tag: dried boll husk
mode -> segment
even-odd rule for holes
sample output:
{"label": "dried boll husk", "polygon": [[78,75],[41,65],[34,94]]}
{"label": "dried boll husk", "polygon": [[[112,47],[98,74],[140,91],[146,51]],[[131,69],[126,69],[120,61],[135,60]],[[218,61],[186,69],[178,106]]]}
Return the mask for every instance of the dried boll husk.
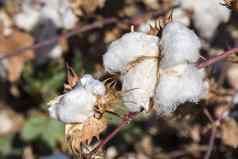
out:
{"label": "dried boll husk", "polygon": [[107,52],[103,55],[103,63],[106,71],[110,73],[115,73],[117,72],[124,73],[128,70],[127,69],[129,63],[134,61],[143,56],[148,56],[153,57],[158,56],[158,44],[159,40],[158,37],[139,32],[132,32],[124,35],[119,39],[111,43],[109,47]]}
{"label": "dried boll husk", "polygon": [[134,112],[144,110],[149,110],[149,103],[150,99],[153,95],[154,90],[157,79],[157,70],[159,51],[158,46],[159,38],[155,36],[144,33],[136,32],[132,32],[126,34],[119,39],[115,41],[110,45],[108,50],[103,58],[105,68],[108,72],[113,73],[118,72],[121,74],[122,88],[123,98],[122,98],[125,105],[129,110],[129,111]]}
{"label": "dried boll husk", "polygon": [[194,65],[190,64],[182,64],[174,67],[162,70],[160,70],[160,78],[159,83],[156,88],[154,100],[155,106],[155,108],[159,114],[167,114],[172,112],[181,104],[187,102],[198,102],[199,100],[202,96],[205,91],[203,80],[203,75]]}
{"label": "dried boll husk", "polygon": [[195,33],[184,25],[184,24],[177,22],[173,21],[166,25],[162,33],[162,37],[160,41],[160,46],[162,58],[160,67],[161,66],[162,68],[166,68],[180,64],[187,63],[187,62],[191,63],[195,63],[199,58],[200,57],[199,52],[201,45],[201,43],[199,39]]}

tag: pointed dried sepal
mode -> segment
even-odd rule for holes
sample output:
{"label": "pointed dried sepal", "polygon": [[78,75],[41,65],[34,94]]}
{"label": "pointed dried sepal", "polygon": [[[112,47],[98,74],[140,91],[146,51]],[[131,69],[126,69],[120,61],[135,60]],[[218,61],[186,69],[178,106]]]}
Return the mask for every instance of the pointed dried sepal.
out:
{"label": "pointed dried sepal", "polygon": [[224,5],[228,8],[234,11],[238,12],[238,0],[224,0],[223,6]]}
{"label": "pointed dried sepal", "polygon": [[75,71],[74,71],[72,67],[67,64],[66,65],[66,83],[64,85],[64,92],[68,92],[70,90],[76,85],[79,80],[79,78]]}
{"label": "pointed dried sepal", "polygon": [[99,135],[107,128],[107,122],[106,118],[103,117],[99,119],[97,119],[93,117],[90,117],[86,122],[77,124],[66,124],[65,127],[65,145],[68,152],[74,155],[79,156],[85,155],[83,149],[86,145],[86,147],[89,146],[89,145],[94,138],[99,139]]}

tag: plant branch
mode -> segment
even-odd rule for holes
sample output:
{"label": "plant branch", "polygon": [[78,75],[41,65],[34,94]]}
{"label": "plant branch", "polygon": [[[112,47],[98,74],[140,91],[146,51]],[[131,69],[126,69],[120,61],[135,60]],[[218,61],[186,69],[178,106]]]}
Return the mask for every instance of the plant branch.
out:
{"label": "plant branch", "polygon": [[84,32],[98,28],[100,28],[106,25],[117,23],[117,19],[113,18],[107,18],[102,21],[98,21],[96,22],[82,27],[80,26],[75,27],[72,31],[68,32],[65,33],[55,37],[45,40],[44,41],[30,46],[19,48],[13,51],[14,52],[4,53],[0,53],[4,56],[0,56],[0,60],[1,60],[15,56],[16,56],[21,53],[24,53],[24,51],[29,50],[34,50],[53,43],[60,41],[62,39],[66,39],[76,34]]}
{"label": "plant branch", "polygon": [[141,18],[142,19],[147,16],[148,17],[156,17],[164,15],[167,12],[171,9],[172,9],[178,6],[174,6],[167,10],[152,11],[145,15],[146,14],[140,14],[133,17],[128,17],[116,18],[110,17],[112,18],[105,18],[105,19],[94,22],[94,23],[83,26],[76,26],[75,28],[68,32],[64,33],[60,35],[43,41],[30,46],[19,48],[11,52],[1,52],[0,60],[13,57],[25,52],[27,50],[35,50],[40,48],[44,46],[46,46],[59,41],[62,39],[66,39],[79,33],[86,32],[94,29],[101,28],[104,26],[114,24],[116,24],[120,22],[126,22],[131,25],[138,25],[142,22]]}
{"label": "plant branch", "polygon": [[95,149],[91,151],[89,155],[90,157],[100,149],[104,147],[119,131],[128,124],[129,124],[129,122],[135,118],[140,112],[130,112],[126,114],[125,114],[121,121],[115,129],[104,139],[97,145]]}
{"label": "plant branch", "polygon": [[229,50],[214,56],[203,62],[199,63],[196,65],[198,69],[204,68],[211,65],[224,59],[233,54],[238,53],[238,48],[233,48]]}

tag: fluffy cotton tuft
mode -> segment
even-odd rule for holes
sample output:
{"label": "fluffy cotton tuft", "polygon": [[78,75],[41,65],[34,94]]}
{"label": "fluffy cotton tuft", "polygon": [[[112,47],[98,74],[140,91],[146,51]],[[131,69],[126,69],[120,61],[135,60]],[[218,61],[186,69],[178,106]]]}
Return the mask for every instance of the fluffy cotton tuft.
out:
{"label": "fluffy cotton tuft", "polygon": [[217,28],[221,23],[226,22],[228,21],[231,13],[229,12],[231,11],[224,6],[220,4],[223,3],[223,0],[179,0],[182,8],[184,9],[188,9],[193,11],[193,18],[194,24],[196,28],[199,32],[202,37],[208,39],[208,40],[212,38]]}
{"label": "fluffy cotton tuft", "polygon": [[[157,59],[159,52],[158,45],[159,39],[155,36],[145,34],[147,33],[137,32],[132,32],[126,34],[119,39],[115,41],[110,45],[108,50],[103,57],[105,69],[109,72],[113,73],[117,72],[121,73],[122,87],[123,97],[123,101],[126,107],[132,112],[140,111],[142,109],[149,110],[149,103],[150,99],[153,95],[157,79],[157,67],[158,59]],[[142,60],[137,60],[140,58]]]}
{"label": "fluffy cotton tuft", "polygon": [[94,79],[89,75],[85,75],[80,81],[75,88],[68,92],[60,96],[53,100],[49,103],[50,106],[48,110],[51,117],[60,121],[64,123],[79,123],[84,122],[89,118],[93,116],[94,112],[94,106],[96,105],[97,99],[96,94],[99,95],[104,95],[105,91],[105,87],[98,81]]}
{"label": "fluffy cotton tuft", "polygon": [[199,58],[199,50],[201,46],[201,43],[199,39],[195,33],[191,30],[181,23],[177,22],[172,22],[168,24],[167,24],[163,30],[162,35],[161,42],[160,40],[161,53],[163,57],[161,63],[161,67],[164,68],[173,66],[187,62],[191,63],[196,62]]}
{"label": "fluffy cotton tuft", "polygon": [[166,114],[174,111],[177,107],[179,105],[187,101],[192,102],[198,102],[202,95],[204,90],[203,86],[203,76],[196,67],[190,64],[182,64],[162,71],[158,86],[156,88],[154,101],[156,105],[156,109],[159,114]]}
{"label": "fluffy cotton tuft", "polygon": [[35,27],[37,24],[41,22],[41,20],[48,19],[52,21],[58,28],[71,29],[76,25],[77,21],[77,16],[72,13],[74,12],[70,9],[70,5],[68,1],[69,0],[40,0],[35,3],[31,1],[27,0],[23,0],[22,3],[22,11],[17,14],[14,18],[15,23],[18,27],[27,31],[32,31]]}
{"label": "fluffy cotton tuft", "polygon": [[135,60],[139,57],[144,56],[158,56],[158,41],[159,41],[158,37],[139,32],[132,32],[124,35],[119,39],[111,43],[110,47],[109,45],[108,51],[104,54],[103,59],[103,63],[106,71],[111,73],[120,72],[125,72],[129,63]]}
{"label": "fluffy cotton tuft", "polygon": [[157,66],[158,60],[156,59],[146,59],[129,70],[123,77],[123,87],[122,89],[125,94],[123,97],[123,101],[127,107],[131,112],[137,112],[142,110],[143,109],[145,110],[149,110],[150,98],[153,97],[156,84],[157,80]]}
{"label": "fluffy cotton tuft", "polygon": [[103,83],[99,81],[94,79],[92,76],[92,75],[87,74],[85,75],[81,78],[80,82],[82,85],[84,87],[91,92],[96,95],[101,95],[99,96],[105,95],[106,89]]}

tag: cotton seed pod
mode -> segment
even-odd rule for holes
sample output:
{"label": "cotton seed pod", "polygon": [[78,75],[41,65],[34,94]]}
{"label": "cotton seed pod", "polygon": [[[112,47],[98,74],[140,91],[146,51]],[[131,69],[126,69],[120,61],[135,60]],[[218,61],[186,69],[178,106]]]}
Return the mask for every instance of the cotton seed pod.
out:
{"label": "cotton seed pod", "polygon": [[97,95],[104,95],[105,93],[105,88],[101,82],[94,79],[90,75],[87,75],[83,76],[79,83],[70,91],[56,98],[49,103],[50,106],[48,110],[51,117],[56,119],[64,123],[81,123],[86,121],[91,117],[94,115],[94,107],[97,103]]}
{"label": "cotton seed pod", "polygon": [[171,22],[165,26],[162,33],[162,37],[160,41],[160,45],[162,57],[161,65],[159,65],[163,68],[166,68],[180,64],[188,62],[192,63],[196,62],[199,58],[199,50],[201,46],[201,43],[199,39],[195,33],[191,30],[181,23],[177,22]]}
{"label": "cotton seed pod", "polygon": [[139,63],[128,71],[122,78],[123,78],[123,86],[122,91],[125,92],[123,96],[123,100],[126,107],[132,112],[137,112],[142,110],[143,109],[147,111],[149,110],[150,98],[153,96],[157,79],[157,71],[158,59],[152,58],[150,59],[146,59],[143,61]]}
{"label": "cotton seed pod", "polygon": [[123,73],[127,71],[128,64],[133,61],[137,60],[139,57],[146,56],[158,56],[158,41],[159,41],[158,37],[139,32],[132,32],[124,35],[119,39],[111,43],[109,47],[107,52],[104,54],[103,59],[103,63],[106,71],[110,73],[113,73],[118,72]]}
{"label": "cotton seed pod", "polygon": [[194,65],[190,64],[182,64],[168,69],[160,70],[160,79],[158,84],[156,88],[154,100],[155,104],[155,108],[159,114],[167,114],[174,111],[177,107],[179,105],[185,102],[198,102],[201,97],[202,96],[204,91],[203,76],[202,74]]}

